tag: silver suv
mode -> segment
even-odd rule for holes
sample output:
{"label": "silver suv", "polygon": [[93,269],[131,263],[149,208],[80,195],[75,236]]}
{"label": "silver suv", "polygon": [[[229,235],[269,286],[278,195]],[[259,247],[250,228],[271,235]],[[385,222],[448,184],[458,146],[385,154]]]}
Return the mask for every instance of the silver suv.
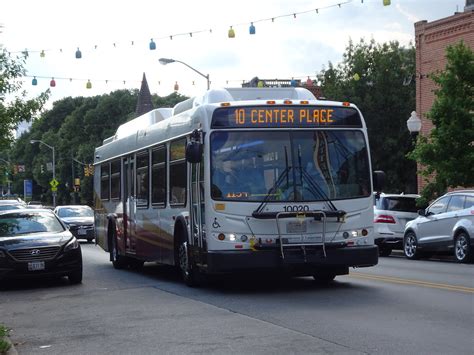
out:
{"label": "silver suv", "polygon": [[428,256],[433,253],[438,252],[446,252],[453,253],[457,261],[466,263],[473,259],[474,237],[474,190],[460,190],[445,194],[436,200],[426,210],[420,210],[417,218],[406,225],[404,236],[404,252],[406,257],[410,259],[415,259],[421,256]]}
{"label": "silver suv", "polygon": [[374,239],[379,248],[379,256],[389,256],[393,249],[403,249],[403,241],[405,226],[407,222],[413,220],[418,216],[417,212],[416,201],[420,196],[415,194],[388,194],[383,193],[375,195],[374,206]]}

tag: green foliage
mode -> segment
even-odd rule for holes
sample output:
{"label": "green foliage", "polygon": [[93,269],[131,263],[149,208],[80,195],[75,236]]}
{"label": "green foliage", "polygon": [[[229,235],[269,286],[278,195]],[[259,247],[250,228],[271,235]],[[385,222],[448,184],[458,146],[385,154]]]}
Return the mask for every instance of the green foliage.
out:
{"label": "green foliage", "polygon": [[391,192],[412,192],[416,190],[416,164],[405,157],[412,147],[411,139],[406,126],[406,121],[415,107],[415,79],[412,80],[415,69],[415,47],[403,48],[396,42],[377,44],[373,40],[367,43],[362,39],[357,45],[350,41],[343,56],[343,62],[336,67],[329,63],[328,69],[323,69],[317,77],[321,81],[322,93],[327,99],[352,102],[358,106],[364,116],[367,126],[371,152],[372,164],[375,170],[383,170],[387,174],[385,190]]}
{"label": "green foliage", "polygon": [[0,326],[0,354],[6,354],[6,353],[10,348],[11,347],[10,343],[5,340],[5,339],[8,335],[8,330],[5,326],[1,325]]}
{"label": "green foliage", "polygon": [[12,58],[8,52],[4,49],[0,49],[0,151],[8,148],[13,141],[13,137],[12,133],[17,127],[20,122],[25,121],[29,121],[37,112],[41,110],[49,95],[49,91],[45,92],[35,99],[26,99],[27,95],[25,91],[19,92],[21,89],[21,81],[18,79],[25,75],[25,71],[24,67],[25,61],[25,57],[20,57]]}
{"label": "green foliage", "polygon": [[474,186],[474,52],[462,42],[453,46],[449,46],[446,51],[447,64],[444,71],[430,77],[437,84],[438,88],[435,92],[436,97],[432,107],[427,116],[433,123],[434,127],[427,137],[419,136],[415,150],[408,156],[420,163],[421,173],[428,183],[421,193],[425,200],[431,200],[444,193],[450,187],[454,188],[459,186],[470,187]]}
{"label": "green foliage", "polygon": [[[85,97],[67,98],[54,102],[52,109],[43,113],[39,118],[35,119],[30,130],[19,138],[10,153],[11,161],[23,163],[27,168],[25,173],[18,174],[15,179],[13,191],[23,191],[23,179],[30,179],[34,180],[33,200],[42,200],[44,204],[50,204],[52,200],[49,183],[53,173],[45,168],[52,160],[52,151],[48,147],[38,144],[30,145],[30,139],[37,139],[55,147],[56,178],[60,183],[57,194],[57,204],[79,203],[92,205],[93,199],[93,177],[85,177],[83,164],[93,164],[95,147],[102,145],[104,139],[114,135],[118,126],[134,118],[138,95],[138,90],[118,90],[105,95],[85,98]],[[156,107],[172,107],[177,103],[188,98],[175,93],[163,98],[154,95],[152,99]],[[73,178],[81,178],[81,187],[79,193],[73,193]]]}

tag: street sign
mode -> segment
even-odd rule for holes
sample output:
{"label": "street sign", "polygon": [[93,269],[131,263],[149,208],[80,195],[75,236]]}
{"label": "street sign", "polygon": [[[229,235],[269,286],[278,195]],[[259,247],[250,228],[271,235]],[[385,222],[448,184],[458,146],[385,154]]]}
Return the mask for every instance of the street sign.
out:
{"label": "street sign", "polygon": [[51,187],[51,191],[54,192],[58,191],[57,190],[57,187]]}
{"label": "street sign", "polygon": [[[52,191],[56,191],[57,189],[58,184],[59,186],[59,182],[55,179],[53,178],[50,182],[50,187],[51,185]],[[53,190],[54,187],[55,190]]]}
{"label": "street sign", "polygon": [[33,188],[32,181],[33,180],[26,180],[25,178],[24,183],[24,194],[25,200],[28,197],[32,197]]}

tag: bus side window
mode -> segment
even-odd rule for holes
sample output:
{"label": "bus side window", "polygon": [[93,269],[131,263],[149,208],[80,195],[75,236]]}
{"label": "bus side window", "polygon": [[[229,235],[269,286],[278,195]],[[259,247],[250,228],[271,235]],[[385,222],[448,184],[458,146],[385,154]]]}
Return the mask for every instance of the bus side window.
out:
{"label": "bus side window", "polygon": [[185,138],[170,142],[170,150],[169,154],[170,158],[169,169],[170,198],[170,205],[186,205],[186,194],[187,172],[187,164],[185,158],[186,137]]}

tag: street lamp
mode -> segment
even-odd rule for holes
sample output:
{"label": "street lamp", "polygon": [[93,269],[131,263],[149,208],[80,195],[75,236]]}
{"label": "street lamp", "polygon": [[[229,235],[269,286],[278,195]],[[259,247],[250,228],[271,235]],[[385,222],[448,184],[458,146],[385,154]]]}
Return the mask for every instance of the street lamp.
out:
{"label": "street lamp", "polygon": [[180,63],[186,66],[194,71],[203,77],[206,78],[207,82],[207,88],[209,91],[210,87],[210,83],[209,74],[206,75],[202,73],[188,64],[178,60],[167,58],[160,58],[159,61],[160,64],[165,65],[176,62]]}
{"label": "street lamp", "polygon": [[418,116],[417,117],[416,111],[412,111],[411,115],[407,121],[407,127],[410,133],[415,140],[420,131],[421,130],[422,122]]}
{"label": "street lamp", "polygon": [[[55,150],[54,146],[49,145],[46,143],[40,140],[30,140],[30,143],[33,144],[38,143],[42,144],[46,146],[52,150],[52,169],[53,181],[57,180],[55,178]],[[53,198],[53,207],[56,207],[56,191],[54,191],[52,192]]]}
{"label": "street lamp", "polygon": [[[422,123],[422,122],[418,116],[417,117],[416,111],[412,111],[411,115],[407,121],[407,127],[413,139],[413,144],[416,145],[416,139],[421,129]],[[418,189],[418,177],[416,172],[415,176],[415,180],[414,183],[415,193],[417,193]]]}

